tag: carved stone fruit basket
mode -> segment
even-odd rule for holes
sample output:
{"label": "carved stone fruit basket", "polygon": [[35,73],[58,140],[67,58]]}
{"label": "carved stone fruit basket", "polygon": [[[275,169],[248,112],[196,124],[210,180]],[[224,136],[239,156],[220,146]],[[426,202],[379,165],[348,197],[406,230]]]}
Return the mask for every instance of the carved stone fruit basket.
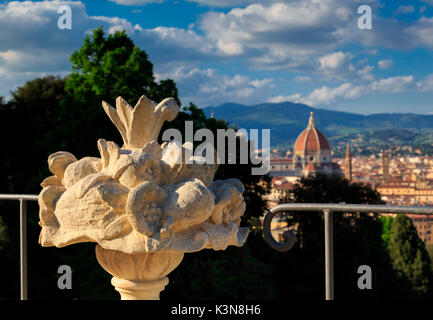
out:
{"label": "carved stone fruit basket", "polygon": [[159,299],[159,294],[168,283],[167,275],[181,263],[185,252],[193,252],[205,249],[225,250],[229,245],[242,246],[248,236],[248,229],[239,227],[240,219],[246,209],[242,194],[244,190],[242,183],[236,179],[212,181],[218,165],[199,162],[178,161],[180,155],[185,155],[185,146],[171,142],[162,146],[156,141],[164,121],[173,121],[180,109],[173,98],[168,98],[157,104],[143,95],[133,109],[121,96],[116,99],[116,109],[103,101],[102,106],[121,134],[124,144],[121,148],[113,142],[100,139],[97,143],[101,158],[85,157],[79,160],[69,152],[60,151],[50,155],[48,159],[49,170],[53,173],[40,184],[43,188],[39,195],[39,213],[41,230],[39,242],[42,246],[62,247],[81,242],[96,242],[96,257],[101,266],[113,276],[112,283],[123,299]]}

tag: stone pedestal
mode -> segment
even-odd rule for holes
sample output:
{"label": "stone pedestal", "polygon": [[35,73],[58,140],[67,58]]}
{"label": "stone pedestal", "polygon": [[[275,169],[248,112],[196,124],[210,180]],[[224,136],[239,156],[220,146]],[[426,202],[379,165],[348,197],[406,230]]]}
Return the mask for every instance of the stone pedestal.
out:
{"label": "stone pedestal", "polygon": [[118,251],[104,249],[98,244],[96,247],[96,256],[99,263],[103,268],[113,276],[111,283],[120,294],[122,300],[159,300],[160,293],[165,287],[169,281],[166,276],[180,264],[184,256],[184,252],[148,252],[136,254],[128,254]]}
{"label": "stone pedestal", "polygon": [[165,287],[169,282],[168,277],[164,277],[160,279],[151,281],[133,281],[112,277],[111,283],[115,288],[115,290],[119,292],[121,296],[121,300],[160,300],[160,293]]}

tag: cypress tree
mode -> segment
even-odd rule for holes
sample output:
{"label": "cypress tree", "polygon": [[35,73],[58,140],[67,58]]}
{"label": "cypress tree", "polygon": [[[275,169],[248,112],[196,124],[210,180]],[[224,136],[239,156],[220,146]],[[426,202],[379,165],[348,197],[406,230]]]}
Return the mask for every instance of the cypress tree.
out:
{"label": "cypress tree", "polygon": [[412,293],[409,298],[426,298],[431,296],[433,283],[433,274],[431,268],[431,263],[430,258],[423,242],[419,237],[416,229],[413,224],[411,219],[405,215],[398,215],[391,225],[391,233],[389,241],[389,251],[393,266],[402,280],[410,283]]}

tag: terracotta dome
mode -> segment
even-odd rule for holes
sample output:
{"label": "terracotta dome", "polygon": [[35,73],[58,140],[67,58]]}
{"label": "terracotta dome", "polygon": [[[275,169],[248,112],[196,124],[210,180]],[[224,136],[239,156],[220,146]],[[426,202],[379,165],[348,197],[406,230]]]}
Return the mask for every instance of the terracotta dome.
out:
{"label": "terracotta dome", "polygon": [[324,150],[330,150],[329,144],[326,138],[322,132],[315,127],[314,117],[313,116],[313,112],[311,112],[308,126],[305,130],[301,132],[296,141],[294,147],[294,152],[298,153],[299,152],[305,152],[303,151],[314,152]]}

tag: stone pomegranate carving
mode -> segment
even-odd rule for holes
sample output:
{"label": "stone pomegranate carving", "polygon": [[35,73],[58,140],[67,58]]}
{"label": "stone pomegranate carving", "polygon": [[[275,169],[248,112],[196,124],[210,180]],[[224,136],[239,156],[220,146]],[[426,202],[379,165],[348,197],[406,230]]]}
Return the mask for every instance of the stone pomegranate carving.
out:
{"label": "stone pomegranate carving", "polygon": [[133,109],[121,96],[116,99],[116,109],[103,101],[102,106],[121,134],[124,144],[121,148],[114,142],[101,139],[96,142],[101,158],[85,157],[79,160],[69,152],[60,151],[48,156],[49,170],[54,174],[41,182],[42,190],[39,197],[41,231],[39,241],[42,246],[62,247],[81,242],[97,242],[96,252],[99,263],[114,277],[112,282],[120,293],[123,299],[159,299],[159,293],[168,282],[165,276],[181,262],[184,252],[192,252],[208,248],[223,250],[229,245],[242,246],[248,236],[248,229],[239,227],[241,217],[246,209],[242,194],[244,190],[242,183],[236,179],[212,181],[218,165],[195,162],[190,164],[176,160],[185,155],[185,147],[172,142],[163,147],[156,142],[164,121],[173,121],[180,109],[173,98],[168,98],[157,104],[143,95]]}

